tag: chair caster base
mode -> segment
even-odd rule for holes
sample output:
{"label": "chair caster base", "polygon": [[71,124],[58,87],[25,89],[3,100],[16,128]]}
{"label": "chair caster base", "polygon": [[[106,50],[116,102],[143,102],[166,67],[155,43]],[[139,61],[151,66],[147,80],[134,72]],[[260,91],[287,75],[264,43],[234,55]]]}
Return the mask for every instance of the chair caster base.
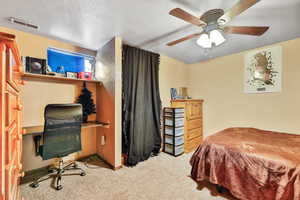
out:
{"label": "chair caster base", "polygon": [[85,172],[81,172],[80,175],[81,176],[86,176],[86,173]]}
{"label": "chair caster base", "polygon": [[31,183],[29,186],[33,188],[35,188],[39,187],[39,183]]}
{"label": "chair caster base", "polygon": [[61,190],[63,188],[60,184],[60,186],[58,186],[57,185],[56,190]]}

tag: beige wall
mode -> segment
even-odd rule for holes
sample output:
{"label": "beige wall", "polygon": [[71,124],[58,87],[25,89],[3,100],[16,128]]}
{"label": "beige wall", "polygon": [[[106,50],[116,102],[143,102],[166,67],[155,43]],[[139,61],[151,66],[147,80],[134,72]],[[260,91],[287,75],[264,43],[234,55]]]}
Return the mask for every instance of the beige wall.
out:
{"label": "beige wall", "polygon": [[160,94],[162,102],[162,106],[165,107],[170,106],[170,88],[188,87],[188,65],[172,58],[166,57],[168,56],[161,55],[160,61],[159,72],[159,80]]}
{"label": "beige wall", "polygon": [[[97,118],[99,121],[110,122],[110,127],[102,130],[97,136],[97,150],[98,154],[115,168],[119,168],[121,165],[121,132],[122,103],[121,99],[122,89],[122,41],[120,37],[116,37],[110,41],[100,49],[99,49],[97,54],[96,73],[96,77],[103,82],[103,87],[99,88],[99,98],[97,98],[97,111],[98,113]],[[103,136],[105,139],[105,144],[101,143]]]}
{"label": "beige wall", "polygon": [[252,127],[270,130],[281,131],[300,134],[300,127],[299,118],[300,108],[299,104],[300,100],[300,92],[299,88],[300,84],[300,61],[299,57],[300,53],[300,39],[283,42],[275,45],[281,45],[283,49],[282,88],[282,92],[278,93],[252,94],[247,94],[243,93],[244,59],[245,52],[240,53],[218,58],[204,62],[194,64],[189,66],[188,75],[190,91],[191,97],[204,99],[204,135],[207,136],[217,131],[230,127]]}
{"label": "beige wall", "polygon": [[[22,124],[25,126],[38,125],[43,124],[43,111],[45,105],[49,103],[69,103],[74,101],[76,96],[76,85],[66,84],[59,83],[59,84],[44,82],[26,81],[26,85],[22,88],[21,95],[22,103],[24,108],[23,113],[23,119]],[[28,33],[0,26],[0,32],[4,32],[9,33],[16,35],[17,42],[20,52],[21,56],[28,56],[47,59],[47,48],[50,47],[67,50],[72,52],[76,52],[83,53],[95,56],[96,52],[75,46],[71,44]]]}
{"label": "beige wall", "polygon": [[[22,125],[26,126],[43,125],[44,121],[44,109],[47,104],[54,103],[73,103],[78,95],[80,86],[72,84],[42,82],[38,81],[26,81],[26,85],[21,87],[21,102],[23,106],[22,119]],[[96,52],[78,47],[71,44],[28,33],[0,26],[0,32],[10,33],[15,35],[21,56],[28,56],[40,58],[47,58],[47,47],[54,47],[60,49],[92,55],[96,55]],[[40,156],[35,156],[35,152],[32,135],[23,136],[23,152],[22,156],[23,170],[26,171],[48,165],[53,162],[53,160],[45,161],[44,162]],[[96,128],[86,129],[82,132],[82,145],[84,150],[76,156],[85,156],[91,154],[96,153]],[[88,86],[90,90],[95,91],[96,89],[94,85]]]}

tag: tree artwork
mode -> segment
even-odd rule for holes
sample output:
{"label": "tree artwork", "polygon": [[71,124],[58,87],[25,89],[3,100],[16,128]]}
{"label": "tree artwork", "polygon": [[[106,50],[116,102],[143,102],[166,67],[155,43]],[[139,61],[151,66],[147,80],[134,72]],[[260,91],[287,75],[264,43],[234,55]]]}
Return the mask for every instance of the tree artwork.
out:
{"label": "tree artwork", "polygon": [[88,116],[94,113],[96,113],[96,108],[92,98],[92,92],[87,89],[86,84],[84,81],[82,92],[81,90],[81,95],[78,97],[77,102],[78,104],[79,102],[82,106],[83,112],[83,122],[87,122]]}

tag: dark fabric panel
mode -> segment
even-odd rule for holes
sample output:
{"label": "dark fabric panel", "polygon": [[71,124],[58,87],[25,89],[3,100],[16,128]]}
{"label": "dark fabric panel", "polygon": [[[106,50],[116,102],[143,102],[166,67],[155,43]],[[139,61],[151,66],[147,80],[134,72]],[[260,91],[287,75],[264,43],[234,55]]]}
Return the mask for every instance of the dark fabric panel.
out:
{"label": "dark fabric panel", "polygon": [[153,153],[157,154],[161,147],[160,120],[161,103],[159,89],[159,63],[160,55],[156,54],[136,48],[125,45],[123,47],[123,152],[127,154],[127,165],[132,166],[136,165],[139,162],[148,159]]}

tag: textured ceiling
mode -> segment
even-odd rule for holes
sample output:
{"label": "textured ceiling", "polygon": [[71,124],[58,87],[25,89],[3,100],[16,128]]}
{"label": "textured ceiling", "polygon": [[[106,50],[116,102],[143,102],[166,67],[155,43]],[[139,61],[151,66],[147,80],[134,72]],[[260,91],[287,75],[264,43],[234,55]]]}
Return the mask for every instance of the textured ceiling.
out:
{"label": "textured ceiling", "polygon": [[[24,1],[16,0],[7,0],[1,2],[0,15],[0,25],[15,28],[26,31],[56,38],[71,42],[78,45],[95,50],[102,46],[114,36],[121,36],[125,43],[169,56],[187,63],[193,63],[246,50],[278,42],[300,37],[300,27],[299,23],[300,15],[300,0],[263,0],[252,7],[233,20],[229,25],[260,26],[271,26],[267,33],[260,37],[239,35],[226,35],[227,41],[220,46],[207,51],[202,49],[196,45],[196,38],[182,43],[176,46],[170,47],[164,45],[168,42],[189,34],[200,31],[198,27],[188,24],[168,14],[171,9],[179,7],[199,16],[209,9],[220,8],[226,10],[232,7],[239,0],[50,0],[28,0]],[[11,16],[23,19],[39,26],[39,30],[33,30],[15,25],[9,23],[6,18]]]}

